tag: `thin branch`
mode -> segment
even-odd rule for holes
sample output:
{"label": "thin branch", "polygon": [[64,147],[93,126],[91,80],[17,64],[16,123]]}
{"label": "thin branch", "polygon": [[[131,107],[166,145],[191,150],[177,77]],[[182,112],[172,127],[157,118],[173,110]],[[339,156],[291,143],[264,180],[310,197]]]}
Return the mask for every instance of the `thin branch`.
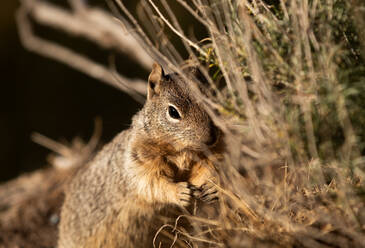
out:
{"label": "thin branch", "polygon": [[149,0],[150,3],[155,10],[158,14],[160,17],[173,32],[183,40],[187,42],[190,46],[197,50],[197,51],[205,56],[206,56],[206,54],[200,47],[185,36],[176,29],[165,17],[160,11],[157,6],[156,6],[152,0]]}
{"label": "thin branch", "polygon": [[148,36],[146,35],[138,21],[134,17],[128,10],[122,2],[121,0],[106,0],[109,5],[113,6],[115,2],[119,8],[127,17],[131,23],[129,23],[126,19],[122,17],[120,13],[116,13],[114,12],[118,17],[121,22],[126,26],[129,32],[138,40],[145,44],[146,44],[145,48],[151,55],[156,60],[163,65],[169,65],[170,63],[170,59],[168,58],[160,51],[154,46]]}
{"label": "thin branch", "polygon": [[20,38],[24,46],[28,49],[39,54],[53,59],[68,65],[94,78],[104,82],[112,86],[128,93],[137,92],[142,95],[145,95],[146,82],[138,79],[129,79],[119,75],[119,81],[123,82],[123,85],[116,80],[115,75],[111,70],[102,65],[92,61],[82,55],[78,54],[67,48],[35,36],[32,31],[32,28],[27,17],[27,10],[23,5],[18,11],[16,15]]}
{"label": "thin branch", "polygon": [[36,4],[28,4],[31,3],[35,3],[34,0],[28,0],[29,3],[21,5],[26,7],[31,15],[38,23],[58,29],[62,30],[76,36],[82,36],[93,41],[102,47],[108,49],[115,49],[118,51],[126,54],[144,67],[145,69],[150,70],[153,62],[153,60],[145,50],[134,38],[131,34],[123,30],[119,22],[118,22],[109,14],[99,9],[83,8],[83,12],[71,13],[71,12],[46,2],[36,1]]}

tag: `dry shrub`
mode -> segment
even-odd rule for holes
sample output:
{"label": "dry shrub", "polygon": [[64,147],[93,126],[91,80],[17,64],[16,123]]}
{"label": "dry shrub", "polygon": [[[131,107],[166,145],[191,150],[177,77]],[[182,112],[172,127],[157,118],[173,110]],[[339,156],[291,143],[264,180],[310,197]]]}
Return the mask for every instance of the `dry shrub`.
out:
{"label": "dry shrub", "polygon": [[347,1],[328,0],[248,1],[177,1],[182,7],[206,29],[208,35],[204,40],[196,41],[183,29],[168,1],[142,1],[139,10],[141,21],[136,18],[118,0],[110,4],[121,13],[120,20],[126,27],[135,31],[135,36],[167,67],[184,75],[182,64],[186,63],[171,40],[176,36],[184,46],[189,55],[188,65],[198,66],[207,79],[209,98],[200,98],[218,125],[224,130],[227,147],[224,162],[218,162],[220,201],[213,207],[182,218],[190,219],[191,229],[179,229],[178,225],[168,226],[178,238],[193,247],[329,247],[364,247],[364,158],[364,132],[362,128],[364,121],[364,86],[365,78],[364,59],[361,55],[362,41],[357,34],[357,18],[351,18],[354,8],[359,16],[364,16],[364,7],[359,4],[351,6]]}
{"label": "dry shrub", "polygon": [[[365,72],[364,54],[365,40],[362,26],[365,6],[361,1],[329,0],[289,0],[285,1],[253,0],[232,1],[200,0],[179,0],[175,2],[142,0],[135,11],[128,10],[121,0],[106,0],[110,8],[119,20],[123,31],[127,30],[154,59],[159,61],[167,70],[177,72],[187,79],[192,77],[184,68],[193,65],[199,69],[207,82],[205,92],[209,96],[203,98],[195,83],[190,85],[215,122],[224,132],[226,148],[223,161],[217,161],[217,175],[220,198],[217,203],[196,208],[176,219],[166,220],[156,236],[163,235],[170,238],[170,243],[178,246],[199,247],[362,247],[365,243],[364,185],[365,103],[364,95]],[[191,34],[190,21],[206,31],[206,36],[198,40]],[[69,1],[79,8],[86,8],[80,0]],[[185,17],[179,20],[175,7],[185,13]],[[188,227],[179,223],[188,221]],[[130,82],[128,90],[134,89]]]}

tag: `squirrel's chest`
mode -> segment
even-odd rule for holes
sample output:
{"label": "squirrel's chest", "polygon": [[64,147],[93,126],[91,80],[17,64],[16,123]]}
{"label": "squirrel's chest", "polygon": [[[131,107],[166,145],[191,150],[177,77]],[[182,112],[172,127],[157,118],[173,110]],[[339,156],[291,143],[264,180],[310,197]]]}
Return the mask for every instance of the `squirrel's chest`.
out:
{"label": "squirrel's chest", "polygon": [[177,151],[170,146],[165,144],[157,143],[151,143],[146,141],[142,142],[135,143],[131,154],[132,159],[144,173],[153,176],[165,176],[172,181],[177,182],[189,181],[189,179],[192,175],[193,168],[198,164],[201,159],[196,152],[189,150]]}
{"label": "squirrel's chest", "polygon": [[166,164],[166,168],[164,169],[168,170],[168,171],[167,175],[177,182],[183,181],[187,181],[191,174],[191,170],[197,160],[194,155],[190,152],[184,151],[186,152],[182,152],[171,155],[166,156],[162,159],[164,160]]}

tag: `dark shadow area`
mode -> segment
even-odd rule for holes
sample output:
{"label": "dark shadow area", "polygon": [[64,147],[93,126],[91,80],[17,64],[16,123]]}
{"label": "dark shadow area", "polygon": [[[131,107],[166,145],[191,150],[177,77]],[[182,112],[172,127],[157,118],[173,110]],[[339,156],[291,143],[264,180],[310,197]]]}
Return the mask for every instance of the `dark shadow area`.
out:
{"label": "dark shadow area", "polygon": [[[95,117],[101,117],[103,124],[102,142],[107,142],[120,131],[128,127],[134,113],[138,110],[139,104],[122,92],[84,75],[62,64],[26,51],[19,42],[14,15],[19,2],[15,1],[5,1],[0,9],[0,67],[2,73],[0,91],[0,182],[13,178],[22,173],[46,166],[46,157],[50,151],[31,141],[30,136],[32,132],[38,132],[54,140],[63,140],[71,141],[74,137],[79,136],[86,140],[91,136]],[[117,66],[120,71],[133,71],[133,75],[145,75],[146,72],[136,70],[134,66],[127,57],[119,56]],[[53,40],[68,40],[73,43],[72,37],[65,37],[62,33],[53,32],[52,36]],[[93,59],[96,55],[102,62],[110,53],[101,51],[93,53]],[[85,45],[80,41],[75,41],[72,48],[77,49]],[[43,33],[42,37],[47,37],[47,33]]]}

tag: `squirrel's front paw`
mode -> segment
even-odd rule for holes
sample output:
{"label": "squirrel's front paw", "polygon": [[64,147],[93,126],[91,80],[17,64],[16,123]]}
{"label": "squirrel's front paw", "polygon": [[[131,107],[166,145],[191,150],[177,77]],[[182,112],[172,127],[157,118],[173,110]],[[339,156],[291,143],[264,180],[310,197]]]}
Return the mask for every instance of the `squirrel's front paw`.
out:
{"label": "squirrel's front paw", "polygon": [[186,182],[179,182],[181,183],[177,183],[177,197],[178,205],[183,206],[187,206],[191,203],[190,202],[192,195],[192,190],[188,183]]}
{"label": "squirrel's front paw", "polygon": [[209,203],[213,202],[217,200],[218,200],[218,191],[214,185],[210,183],[204,183],[199,189],[194,191],[194,197],[202,201]]}

